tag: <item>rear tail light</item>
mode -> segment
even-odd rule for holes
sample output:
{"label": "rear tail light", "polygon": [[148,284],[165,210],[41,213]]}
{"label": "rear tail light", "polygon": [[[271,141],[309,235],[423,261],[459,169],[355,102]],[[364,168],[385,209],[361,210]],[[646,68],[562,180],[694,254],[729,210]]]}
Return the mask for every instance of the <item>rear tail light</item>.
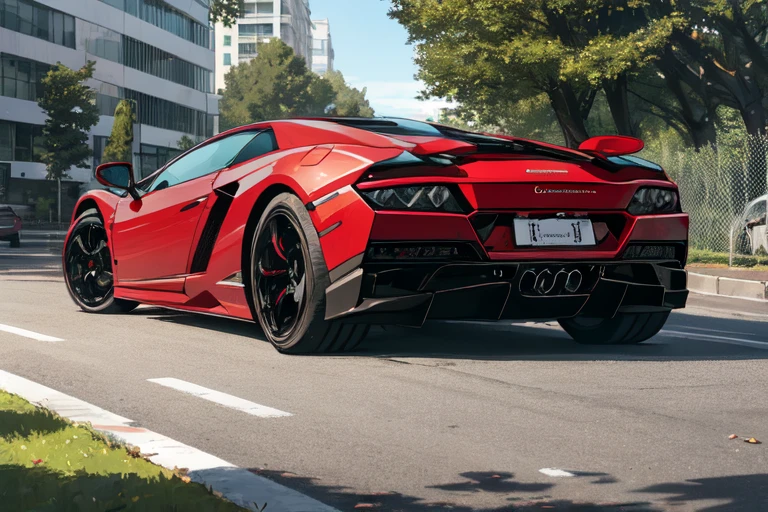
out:
{"label": "rear tail light", "polygon": [[455,187],[441,185],[421,185],[417,186],[404,186],[360,191],[361,195],[377,210],[417,211],[428,212],[461,213],[466,211],[463,198]]}

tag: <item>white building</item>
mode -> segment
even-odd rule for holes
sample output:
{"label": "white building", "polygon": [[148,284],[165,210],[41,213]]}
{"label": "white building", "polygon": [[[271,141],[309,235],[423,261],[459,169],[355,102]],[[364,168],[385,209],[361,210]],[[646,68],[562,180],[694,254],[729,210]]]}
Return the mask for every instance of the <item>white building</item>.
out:
{"label": "white building", "polygon": [[322,20],[313,20],[312,39],[312,70],[317,73],[322,75],[328,71],[334,71],[334,53],[328,18]]}
{"label": "white building", "polygon": [[311,39],[312,25],[310,18],[309,0],[245,0],[244,17],[228,28],[221,24],[215,26],[216,71],[215,76],[215,91],[225,89],[224,77],[232,66],[252,60],[258,53],[258,46],[269,41],[273,38],[279,38],[292,48],[296,54],[305,58],[308,68],[312,65]]}
{"label": "white building", "polygon": [[96,89],[101,121],[92,129],[89,143],[95,151],[90,169],[73,168],[69,173],[73,181],[65,184],[64,207],[76,199],[79,185],[90,182],[112,128],[114,110],[120,98],[133,99],[139,124],[135,127],[134,160],[137,177],[147,176],[177,153],[177,141],[185,134],[196,140],[212,135],[218,118],[218,97],[213,94],[214,53],[211,48],[208,0],[0,0],[0,187],[5,193],[0,202],[30,205],[39,197],[50,197],[51,182],[46,180],[45,166],[37,161],[45,116],[35,101],[42,91],[39,81],[51,65],[60,62],[73,69],[79,69],[89,60],[96,61],[93,79],[87,84]]}

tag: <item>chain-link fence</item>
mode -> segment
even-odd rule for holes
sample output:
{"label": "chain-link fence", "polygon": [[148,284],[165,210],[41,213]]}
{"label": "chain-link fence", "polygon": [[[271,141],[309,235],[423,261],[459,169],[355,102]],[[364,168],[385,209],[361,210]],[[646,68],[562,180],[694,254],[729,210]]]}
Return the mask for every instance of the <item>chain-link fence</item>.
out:
{"label": "chain-link fence", "polygon": [[768,167],[768,137],[748,136],[727,144],[720,144],[717,148],[707,147],[698,150],[669,150],[663,147],[644,150],[639,156],[662,165],[673,180],[679,185],[683,210],[690,214],[690,247],[694,250],[733,255],[765,255],[767,242],[766,237],[766,178]]}

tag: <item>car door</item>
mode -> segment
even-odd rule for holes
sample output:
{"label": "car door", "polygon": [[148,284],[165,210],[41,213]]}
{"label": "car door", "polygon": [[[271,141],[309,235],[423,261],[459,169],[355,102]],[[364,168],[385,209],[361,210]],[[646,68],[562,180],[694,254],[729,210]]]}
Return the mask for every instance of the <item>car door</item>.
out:
{"label": "car door", "polygon": [[112,238],[117,282],[156,280],[185,275],[188,271],[187,265],[197,227],[207,202],[212,199],[212,184],[219,171],[229,166],[238,154],[259,132],[240,132],[221,139],[215,140],[190,152],[173,161],[161,171],[149,186],[146,193],[137,201],[127,197],[118,204],[112,229]]}

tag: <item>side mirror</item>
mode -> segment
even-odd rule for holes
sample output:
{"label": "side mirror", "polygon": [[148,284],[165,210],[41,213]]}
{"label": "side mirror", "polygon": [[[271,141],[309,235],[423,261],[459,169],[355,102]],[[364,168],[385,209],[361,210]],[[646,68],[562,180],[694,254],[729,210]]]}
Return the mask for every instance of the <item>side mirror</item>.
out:
{"label": "side mirror", "polygon": [[113,162],[99,165],[96,170],[96,178],[99,183],[106,186],[128,191],[128,192],[134,200],[139,200],[140,196],[135,186],[132,164],[124,162]]}
{"label": "side mirror", "polygon": [[636,153],[642,150],[644,146],[644,142],[640,139],[626,136],[610,135],[612,136],[597,136],[589,138],[580,144],[578,149],[582,151],[600,153],[607,156],[615,156],[626,155]]}

